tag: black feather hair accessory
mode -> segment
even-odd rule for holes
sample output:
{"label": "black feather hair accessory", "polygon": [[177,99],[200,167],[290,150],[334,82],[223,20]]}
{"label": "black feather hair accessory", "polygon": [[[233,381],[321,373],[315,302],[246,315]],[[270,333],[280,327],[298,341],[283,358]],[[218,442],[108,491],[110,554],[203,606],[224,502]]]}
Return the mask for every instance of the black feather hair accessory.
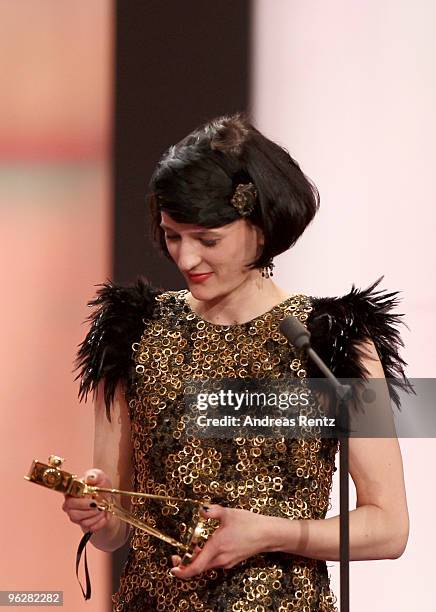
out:
{"label": "black feather hair accessory", "polygon": [[[342,297],[330,298],[313,298],[313,309],[306,323],[311,334],[312,346],[317,351],[338,378],[357,378],[366,379],[368,374],[362,363],[365,353],[360,344],[369,338],[373,341],[381,361],[388,384],[391,398],[399,409],[400,403],[398,389],[402,389],[410,393],[414,393],[413,388],[405,376],[404,368],[407,365],[398,352],[403,345],[397,325],[403,324],[402,315],[390,312],[399,304],[398,292],[388,292],[377,288],[383,278],[382,276],[365,290],[357,290],[353,284],[351,291]],[[310,363],[308,375],[315,378],[321,375],[317,367]]]}
{"label": "black feather hair accessory", "polygon": [[110,406],[113,401],[117,384],[122,381],[130,383],[132,374],[132,344],[139,341],[143,333],[145,321],[153,316],[155,305],[155,296],[162,292],[139,279],[134,286],[122,287],[109,282],[101,285],[96,298],[89,302],[88,306],[94,309],[87,320],[91,321],[90,329],[78,352],[76,361],[77,379],[81,379],[78,399],[85,400],[90,392],[95,393],[99,382],[104,379],[104,396],[107,415],[110,421]]}

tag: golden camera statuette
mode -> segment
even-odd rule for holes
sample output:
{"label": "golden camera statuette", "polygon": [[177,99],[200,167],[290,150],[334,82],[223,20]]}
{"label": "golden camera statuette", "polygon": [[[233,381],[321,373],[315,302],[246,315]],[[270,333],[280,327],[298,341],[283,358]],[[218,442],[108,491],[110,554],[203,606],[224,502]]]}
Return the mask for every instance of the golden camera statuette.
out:
{"label": "golden camera statuette", "polygon": [[[202,545],[207,538],[206,521],[200,515],[200,507],[204,504],[209,504],[210,500],[198,500],[160,495],[156,495],[95,486],[87,484],[75,475],[61,469],[64,462],[63,458],[51,454],[46,464],[34,459],[30,468],[29,473],[25,478],[29,481],[70,496],[77,497],[91,496],[95,501],[99,509],[110,513],[127,523],[175,547],[182,555],[182,564],[187,565],[191,560],[196,547]],[[166,501],[172,501],[193,504],[193,514],[192,523],[187,532],[185,541],[181,542],[165,534],[149,525],[112,500],[107,499],[103,494],[120,495]]]}

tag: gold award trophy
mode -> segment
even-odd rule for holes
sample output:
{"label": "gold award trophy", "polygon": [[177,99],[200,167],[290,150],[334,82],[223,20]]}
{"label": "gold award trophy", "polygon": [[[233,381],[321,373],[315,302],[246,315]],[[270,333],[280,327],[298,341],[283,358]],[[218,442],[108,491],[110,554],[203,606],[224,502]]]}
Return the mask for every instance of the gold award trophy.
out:
{"label": "gold award trophy", "polygon": [[[197,546],[201,546],[207,538],[208,533],[205,522],[199,512],[201,505],[210,503],[209,500],[196,500],[192,499],[125,491],[117,489],[100,487],[87,484],[75,475],[61,469],[64,459],[55,455],[50,455],[47,464],[34,460],[28,474],[25,478],[29,481],[70,496],[77,497],[92,496],[100,510],[107,511],[125,522],[175,547],[182,555],[182,564],[187,565],[191,560]],[[192,525],[187,529],[185,541],[181,542],[165,534],[149,525],[113,501],[108,499],[103,494],[117,494],[140,498],[145,498],[163,501],[175,501],[183,503],[191,503],[194,507]]]}

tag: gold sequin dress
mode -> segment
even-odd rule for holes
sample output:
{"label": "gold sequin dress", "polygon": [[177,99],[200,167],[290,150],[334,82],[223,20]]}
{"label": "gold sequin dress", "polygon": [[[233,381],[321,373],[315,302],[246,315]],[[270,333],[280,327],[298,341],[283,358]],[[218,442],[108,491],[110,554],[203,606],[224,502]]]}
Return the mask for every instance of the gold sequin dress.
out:
{"label": "gold sequin dress", "polygon": [[[312,309],[311,298],[297,294],[248,323],[229,326],[214,325],[199,318],[186,303],[186,290],[157,294],[152,318],[145,319],[142,337],[133,344],[135,375],[128,389],[134,459],[135,489],[142,492],[181,497],[209,499],[216,503],[291,520],[323,519],[328,508],[337,443],[334,439],[292,439],[249,436],[227,440],[195,437],[187,426],[183,390],[187,381],[210,379],[306,377],[306,366],[278,330],[279,321],[291,313],[305,323]],[[112,598],[116,612],[151,611],[257,612],[278,611],[330,612],[336,609],[325,562],[282,553],[259,554],[230,569],[210,570],[199,577],[184,581],[170,576],[172,547],[138,530],[134,530],[127,564],[122,577],[119,592]],[[180,540],[189,521],[188,509],[181,504],[137,500],[134,504],[135,515]]]}

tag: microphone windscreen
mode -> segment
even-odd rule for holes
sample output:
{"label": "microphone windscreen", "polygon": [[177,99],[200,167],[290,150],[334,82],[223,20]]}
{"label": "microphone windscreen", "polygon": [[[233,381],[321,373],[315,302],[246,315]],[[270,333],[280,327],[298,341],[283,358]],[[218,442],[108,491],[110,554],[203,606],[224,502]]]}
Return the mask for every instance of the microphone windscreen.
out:
{"label": "microphone windscreen", "polygon": [[310,347],[310,333],[305,326],[301,323],[297,317],[293,316],[288,316],[281,321],[279,325],[280,332],[288,339],[291,344],[298,348]]}

